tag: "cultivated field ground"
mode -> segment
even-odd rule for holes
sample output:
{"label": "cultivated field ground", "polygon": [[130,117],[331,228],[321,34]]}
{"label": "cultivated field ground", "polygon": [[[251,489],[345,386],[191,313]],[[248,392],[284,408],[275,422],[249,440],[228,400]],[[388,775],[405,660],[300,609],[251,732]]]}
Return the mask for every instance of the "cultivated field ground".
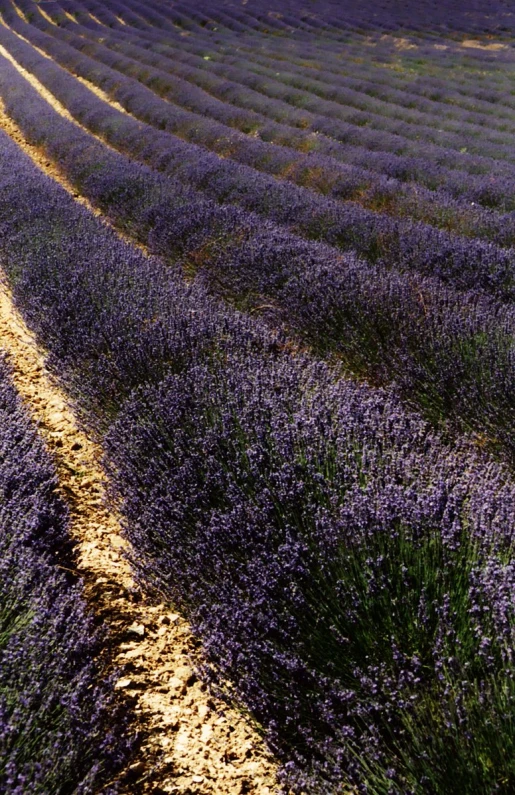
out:
{"label": "cultivated field ground", "polygon": [[0,0],[0,792],[9,795],[166,795],[511,795],[515,781],[515,0],[26,0]]}

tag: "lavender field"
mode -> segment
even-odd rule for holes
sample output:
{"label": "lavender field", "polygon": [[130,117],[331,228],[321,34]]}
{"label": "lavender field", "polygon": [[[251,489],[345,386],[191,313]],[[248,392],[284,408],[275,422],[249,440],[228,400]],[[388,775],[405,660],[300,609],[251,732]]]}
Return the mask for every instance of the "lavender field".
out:
{"label": "lavender field", "polygon": [[[144,593],[186,617],[201,648],[200,680],[246,715],[279,762],[277,793],[309,794],[488,795],[515,791],[515,1],[357,0],[0,0],[0,268],[19,311],[47,353],[48,367],[68,394],[85,428],[102,447],[112,504],[120,511],[134,578]],[[72,655],[79,624],[85,644],[74,656],[81,688],[99,688],[95,713],[89,702],[70,708],[70,730],[61,774],[20,756],[3,716],[13,689],[29,686],[4,680],[4,605],[9,638],[11,593],[2,586],[8,567],[24,600],[51,555],[67,553],[65,504],[50,502],[59,529],[10,532],[20,509],[10,491],[36,488],[38,459],[16,475],[0,430],[0,550],[6,545],[0,569],[0,787],[5,792],[98,792],[131,754],[130,727],[115,733],[121,712],[95,662],[98,633],[89,623],[80,588],[48,580],[58,595],[52,642]],[[30,618],[22,658],[5,651],[13,666],[34,666]],[[21,611],[47,621],[46,593]],[[28,727],[47,696],[45,681],[40,702],[22,698]],[[82,743],[84,770],[67,773]],[[199,783],[189,793],[225,792]],[[85,713],[92,731],[80,734]],[[264,791],[247,783],[241,793]]]}

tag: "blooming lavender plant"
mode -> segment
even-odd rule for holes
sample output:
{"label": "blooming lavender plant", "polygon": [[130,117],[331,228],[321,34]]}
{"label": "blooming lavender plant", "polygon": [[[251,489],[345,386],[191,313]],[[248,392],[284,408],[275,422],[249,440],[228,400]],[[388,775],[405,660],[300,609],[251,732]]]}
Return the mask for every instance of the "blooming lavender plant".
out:
{"label": "blooming lavender plant", "polygon": [[121,489],[134,567],[143,580],[187,612],[203,640],[213,682],[236,682],[234,692],[266,728],[272,747],[301,772],[296,785],[314,792],[338,792],[343,780],[376,793],[391,785],[399,791],[478,792],[512,785],[515,773],[510,762],[513,736],[513,512],[515,493],[506,472],[485,465],[471,450],[445,448],[417,418],[401,413],[394,399],[333,379],[322,367],[304,361],[269,363],[237,357],[210,368],[200,367],[133,396],[106,439],[111,465]]}

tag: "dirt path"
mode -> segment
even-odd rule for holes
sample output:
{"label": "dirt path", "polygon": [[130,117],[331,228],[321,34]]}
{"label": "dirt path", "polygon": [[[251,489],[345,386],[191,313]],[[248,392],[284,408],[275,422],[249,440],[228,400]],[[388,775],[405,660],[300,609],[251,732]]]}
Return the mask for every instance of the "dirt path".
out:
{"label": "dirt path", "polygon": [[[275,781],[276,765],[253,726],[241,715],[210,696],[193,672],[198,646],[183,618],[164,605],[151,605],[135,587],[128,564],[123,555],[124,541],[121,536],[118,516],[106,509],[104,501],[105,482],[100,463],[101,451],[78,426],[65,394],[54,383],[45,367],[45,356],[14,306],[8,288],[0,280],[0,348],[6,351],[12,365],[15,384],[47,443],[56,463],[61,491],[70,508],[73,534],[78,542],[78,567],[94,610],[111,631],[112,655],[121,671],[117,686],[126,693],[134,709],[137,724],[144,736],[142,748],[128,775],[125,792],[176,793],[186,795],[238,795],[243,792],[261,795],[278,791]],[[74,198],[99,215],[61,176],[57,168],[36,148],[27,143],[17,127],[0,107],[0,125],[46,174],[57,180]]]}

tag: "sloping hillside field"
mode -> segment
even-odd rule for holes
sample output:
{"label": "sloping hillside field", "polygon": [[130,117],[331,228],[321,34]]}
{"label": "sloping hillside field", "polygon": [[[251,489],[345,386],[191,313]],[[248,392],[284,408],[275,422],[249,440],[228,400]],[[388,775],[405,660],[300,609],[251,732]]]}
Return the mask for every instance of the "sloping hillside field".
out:
{"label": "sloping hillside field", "polygon": [[515,0],[183,0],[0,0],[0,792],[5,793],[180,793],[184,795],[350,795],[510,795],[515,786]]}

